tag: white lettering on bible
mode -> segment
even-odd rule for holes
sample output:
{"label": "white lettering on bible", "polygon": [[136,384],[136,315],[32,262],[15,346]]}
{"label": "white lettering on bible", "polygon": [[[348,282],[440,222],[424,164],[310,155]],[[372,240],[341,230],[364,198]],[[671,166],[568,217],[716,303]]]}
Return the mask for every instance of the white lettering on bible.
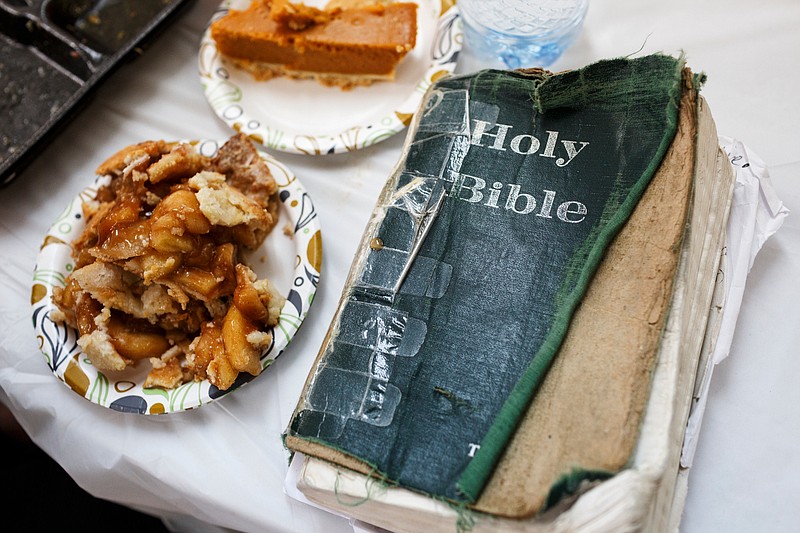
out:
{"label": "white lettering on bible", "polygon": [[[473,126],[469,144],[500,151],[507,151],[506,144],[513,152],[523,155],[529,155],[537,153],[541,146],[541,141],[533,135],[525,133],[511,136],[510,132],[514,126],[503,124],[493,124],[484,120],[473,119]],[[570,140],[560,140],[562,150],[558,150],[559,132],[547,130],[547,137],[544,150],[538,155],[541,157],[552,158],[558,167],[567,167],[590,143],[586,141]],[[557,151],[562,153],[557,155]]]}
{"label": "white lettering on bible", "polygon": [[[448,195],[467,202],[478,204],[497,209],[504,209],[520,215],[533,214],[538,217],[552,219],[552,211],[557,199],[557,191],[543,189],[540,202],[533,194],[522,191],[519,184],[504,184],[496,180],[487,191],[487,181],[482,178],[465,174],[458,174]],[[566,200],[557,205],[555,212],[557,220],[567,223],[580,223],[585,219],[588,212],[586,205],[576,200]]]}

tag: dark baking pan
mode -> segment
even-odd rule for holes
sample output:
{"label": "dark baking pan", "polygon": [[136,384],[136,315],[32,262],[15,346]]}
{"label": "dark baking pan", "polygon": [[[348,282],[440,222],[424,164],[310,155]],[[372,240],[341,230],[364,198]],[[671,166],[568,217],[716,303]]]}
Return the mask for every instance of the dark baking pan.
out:
{"label": "dark baking pan", "polygon": [[96,87],[121,63],[140,54],[145,46],[190,0],[0,0],[0,161],[0,187],[9,184],[67,122],[74,117]]}

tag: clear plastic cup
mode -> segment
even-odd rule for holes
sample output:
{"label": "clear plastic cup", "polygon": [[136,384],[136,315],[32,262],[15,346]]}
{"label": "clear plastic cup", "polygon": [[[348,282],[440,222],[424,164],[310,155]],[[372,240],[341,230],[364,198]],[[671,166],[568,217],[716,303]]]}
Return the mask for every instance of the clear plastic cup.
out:
{"label": "clear plastic cup", "polygon": [[588,8],[588,0],[458,0],[457,4],[462,15],[467,45],[476,57],[491,60],[499,59],[510,68],[544,67],[553,63],[575,40],[581,31]]}

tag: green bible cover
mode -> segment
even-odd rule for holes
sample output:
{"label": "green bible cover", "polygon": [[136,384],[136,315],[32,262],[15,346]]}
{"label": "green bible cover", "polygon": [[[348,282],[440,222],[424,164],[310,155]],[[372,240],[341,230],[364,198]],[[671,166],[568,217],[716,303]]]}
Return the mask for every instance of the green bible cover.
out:
{"label": "green bible cover", "polygon": [[641,58],[609,60],[558,75],[540,71],[486,71],[444,78],[429,89],[411,127],[404,154],[381,195],[327,338],[287,432],[287,437],[324,446],[368,465],[374,474],[400,486],[456,502],[475,503],[557,352],[574,313],[605,250],[633,210],[675,136],[683,61],[669,56],[655,55]]}

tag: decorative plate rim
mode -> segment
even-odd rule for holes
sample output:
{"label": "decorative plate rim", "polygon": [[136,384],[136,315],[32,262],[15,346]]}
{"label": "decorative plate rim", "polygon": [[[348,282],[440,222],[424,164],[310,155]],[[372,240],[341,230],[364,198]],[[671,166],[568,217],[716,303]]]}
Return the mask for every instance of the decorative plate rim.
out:
{"label": "decorative plate rim", "polygon": [[290,153],[312,155],[323,155],[350,152],[376,144],[404,130],[409,124],[427,88],[439,78],[454,71],[462,48],[463,34],[460,14],[455,0],[429,0],[432,5],[442,2],[429,51],[430,62],[423,76],[402,103],[389,113],[376,115],[367,122],[360,124],[349,124],[335,133],[320,133],[296,131],[271,125],[268,117],[255,117],[247,114],[241,105],[242,89],[231,80],[229,70],[223,61],[210,34],[210,24],[225,15],[235,0],[223,0],[209,22],[202,36],[199,54],[199,76],[205,97],[218,117],[235,131],[242,132],[259,141],[267,148]]}
{"label": "decorative plate rim", "polygon": [[[85,226],[82,218],[81,203],[93,198],[104,177],[100,176],[73,199],[49,228],[41,244],[33,274],[31,294],[31,309],[35,335],[41,352],[52,373],[71,390],[93,403],[118,411],[149,415],[171,413],[194,409],[223,397],[258,377],[242,371],[229,389],[221,391],[206,381],[191,381],[171,390],[143,388],[141,384],[122,378],[116,379],[100,372],[86,359],[77,343],[77,332],[68,326],[53,322],[49,315],[56,309],[51,299],[54,286],[64,286],[64,280],[73,267],[70,243]],[[290,287],[278,287],[286,298],[277,326],[271,328],[274,342],[260,354],[262,373],[287,347],[302,324],[313,302],[320,276],[322,253],[321,229],[314,204],[301,183],[289,168],[259,148],[258,152],[268,165],[278,184],[281,210],[293,228],[292,247],[295,257]],[[204,155],[213,156],[224,140],[187,141]],[[274,238],[281,231],[276,228],[266,239]]]}

